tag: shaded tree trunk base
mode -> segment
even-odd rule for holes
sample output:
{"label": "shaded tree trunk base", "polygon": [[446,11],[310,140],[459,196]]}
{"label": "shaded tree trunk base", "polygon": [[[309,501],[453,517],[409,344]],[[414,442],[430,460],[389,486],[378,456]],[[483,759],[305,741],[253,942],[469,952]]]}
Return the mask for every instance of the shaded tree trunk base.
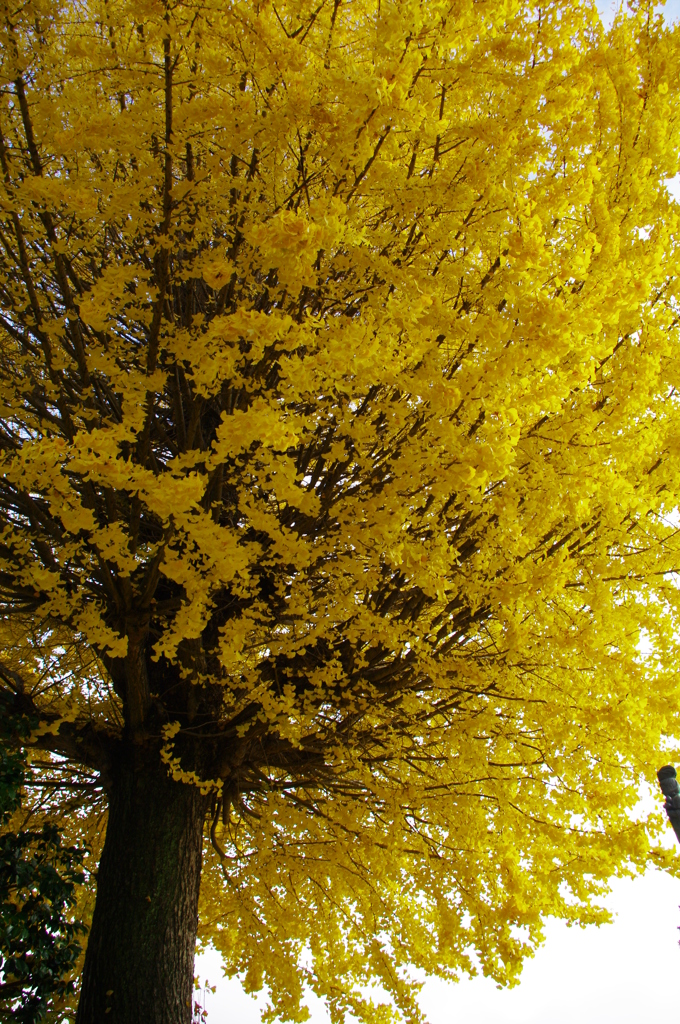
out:
{"label": "shaded tree trunk base", "polygon": [[134,766],[132,758],[115,772],[110,795],[108,826],[98,874],[97,896],[87,948],[76,1024],[190,1024],[201,865],[202,833],[207,800],[197,788],[169,780],[163,768],[150,770],[148,764]]}

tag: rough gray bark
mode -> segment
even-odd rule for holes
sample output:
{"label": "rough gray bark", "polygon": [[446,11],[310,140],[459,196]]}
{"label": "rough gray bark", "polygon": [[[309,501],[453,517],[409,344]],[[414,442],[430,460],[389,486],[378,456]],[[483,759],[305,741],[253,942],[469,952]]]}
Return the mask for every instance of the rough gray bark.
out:
{"label": "rough gray bark", "polygon": [[115,768],[111,784],[108,827],[98,874],[97,896],[86,954],[76,1024],[190,1024],[191,1006],[201,864],[202,834],[207,799],[196,788],[171,781],[162,770],[143,765],[135,770],[133,757]]}

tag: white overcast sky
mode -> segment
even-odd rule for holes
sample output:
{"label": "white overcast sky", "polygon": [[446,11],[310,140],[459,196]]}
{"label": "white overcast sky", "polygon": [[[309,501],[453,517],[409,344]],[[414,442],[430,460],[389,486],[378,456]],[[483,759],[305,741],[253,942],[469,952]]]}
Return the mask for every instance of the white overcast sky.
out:
{"label": "white overcast sky", "polygon": [[[680,990],[677,981],[680,970],[680,881],[651,868],[638,879],[614,879],[607,905],[615,915],[614,923],[600,927],[570,928],[555,920],[547,921],[545,942],[534,958],[526,963],[520,984],[512,990],[498,990],[491,980],[479,977],[452,984],[428,980],[421,993],[421,1004],[430,1024],[659,1024],[680,1022]],[[254,998],[245,994],[238,980],[222,978],[220,957],[211,951],[196,959],[196,972],[202,981],[218,986],[216,993],[204,996],[209,1024],[260,1024],[260,1009],[267,997]],[[311,1024],[330,1024],[322,1004],[310,996]],[[680,21],[680,0],[667,0],[662,12],[669,22]],[[605,23],[610,23],[618,4],[600,0],[596,4]],[[680,175],[670,187],[680,202]],[[668,845],[675,843],[669,825]]]}

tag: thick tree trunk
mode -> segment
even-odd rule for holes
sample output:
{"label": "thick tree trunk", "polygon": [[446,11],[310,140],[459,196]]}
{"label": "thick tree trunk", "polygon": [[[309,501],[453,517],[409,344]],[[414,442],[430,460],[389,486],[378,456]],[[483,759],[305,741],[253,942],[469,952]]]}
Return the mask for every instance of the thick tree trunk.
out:
{"label": "thick tree trunk", "polygon": [[115,772],[110,798],[108,826],[98,874],[97,897],[85,959],[82,988],[75,1024],[190,1024],[201,863],[202,834],[206,800],[195,787],[172,782],[161,770],[136,770],[127,765]]}

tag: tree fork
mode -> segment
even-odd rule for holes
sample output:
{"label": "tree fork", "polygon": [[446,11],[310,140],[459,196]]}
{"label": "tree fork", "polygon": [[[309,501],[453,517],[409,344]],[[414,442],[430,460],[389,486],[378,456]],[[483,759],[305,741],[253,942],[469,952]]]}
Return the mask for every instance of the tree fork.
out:
{"label": "tree fork", "polygon": [[114,771],[110,794],[108,826],[98,875],[96,904],[87,948],[76,1024],[189,1024],[191,1017],[194,953],[197,932],[203,825],[208,801],[197,788],[170,780],[163,768],[150,769],[148,763],[140,764],[139,751],[131,751]]}

